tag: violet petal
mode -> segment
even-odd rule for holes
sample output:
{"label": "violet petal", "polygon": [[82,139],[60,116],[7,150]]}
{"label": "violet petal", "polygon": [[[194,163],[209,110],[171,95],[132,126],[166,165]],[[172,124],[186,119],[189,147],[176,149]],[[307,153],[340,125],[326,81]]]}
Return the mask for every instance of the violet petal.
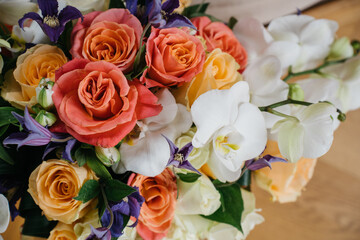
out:
{"label": "violet petal", "polygon": [[111,240],[111,234],[109,230],[105,227],[97,228],[96,229],[91,225],[90,224],[91,230],[91,234],[85,239],[88,240],[96,239],[105,240]]}
{"label": "violet petal", "polygon": [[192,142],[190,142],[187,144],[178,151],[178,153],[183,155],[185,160],[186,159],[187,159],[189,155],[193,149],[193,147]]}
{"label": "violet petal", "polygon": [[17,149],[18,148],[25,145],[32,146],[43,146],[49,143],[50,142],[50,138],[45,137],[41,135],[35,133],[27,134],[29,133],[19,132],[17,133],[13,133],[5,139],[4,138],[3,144],[6,145],[14,144],[17,145]]}
{"label": "violet petal", "polygon": [[177,8],[180,6],[179,0],[168,0],[164,2],[161,7],[161,10],[166,12],[167,13],[171,13]]}
{"label": "violet petal", "polygon": [[83,20],[83,16],[80,11],[76,8],[72,6],[66,6],[65,8],[61,10],[58,17],[60,24],[61,25],[65,26],[65,25],[68,21],[80,18]]}
{"label": "violet petal", "polygon": [[184,16],[176,13],[174,13],[172,14],[166,15],[165,17],[167,20],[166,24],[163,26],[158,27],[161,28],[159,29],[178,27],[188,27],[196,30],[196,27],[192,24],[190,20]]}
{"label": "violet petal", "polygon": [[60,25],[54,28],[49,26],[47,24],[43,24],[41,27],[45,34],[49,37],[52,42],[57,42],[57,41],[61,34],[64,31],[65,27],[66,26]]}
{"label": "violet petal", "polygon": [[187,161],[184,161],[184,162],[180,164],[179,168],[187,169],[195,172],[200,175],[202,174],[195,168],[191,165],[189,161],[185,160]]}
{"label": "violet petal", "polygon": [[160,23],[162,19],[161,8],[161,0],[154,0],[152,1],[147,1],[146,6],[148,19],[149,23],[154,24],[158,24]]}
{"label": "violet petal", "polygon": [[42,14],[44,17],[49,16],[57,16],[58,14],[58,1],[56,0],[38,0],[39,9],[41,10]]}
{"label": "violet petal", "polygon": [[286,160],[282,158],[276,157],[269,155],[265,155],[263,158],[267,160],[267,161],[271,163],[276,162],[287,162]]}
{"label": "violet petal", "polygon": [[173,155],[177,153],[178,153],[179,149],[171,140],[166,137],[167,136],[162,135],[166,140],[168,142],[170,149],[170,154]]}
{"label": "violet petal", "polygon": [[75,162],[74,161],[71,156],[71,151],[75,145],[77,141],[76,139],[71,139],[67,141],[65,148],[64,152],[63,150],[62,158],[71,162]]}
{"label": "violet petal", "polygon": [[250,170],[258,170],[262,168],[269,167],[271,170],[271,164],[265,159],[261,158],[257,160],[253,162],[253,163],[246,167]]}
{"label": "violet petal", "polygon": [[42,17],[38,14],[34,12],[28,12],[30,13],[26,13],[18,22],[19,26],[23,29],[23,24],[26,19],[32,19],[36,21],[40,21],[42,24]]}
{"label": "violet petal", "polygon": [[138,1],[136,0],[126,0],[126,7],[130,12],[131,14],[136,15],[137,11],[137,7]]}

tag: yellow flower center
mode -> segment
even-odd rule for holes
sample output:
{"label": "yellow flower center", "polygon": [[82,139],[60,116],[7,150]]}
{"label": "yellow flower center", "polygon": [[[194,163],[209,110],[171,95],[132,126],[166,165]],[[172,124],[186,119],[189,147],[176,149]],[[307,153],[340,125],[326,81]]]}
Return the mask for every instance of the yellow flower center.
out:
{"label": "yellow flower center", "polygon": [[43,23],[53,28],[58,27],[60,24],[58,18],[54,16],[48,16],[48,15],[44,18],[43,22],[45,22]]}
{"label": "yellow flower center", "polygon": [[231,150],[237,151],[236,150],[240,149],[240,146],[236,144],[229,143],[228,141],[228,137],[226,136],[218,136],[216,139],[215,144],[216,148],[222,152],[226,155],[227,153],[228,155]]}
{"label": "yellow flower center", "polygon": [[184,158],[183,154],[177,153],[176,153],[174,157],[175,160],[180,162],[181,164],[184,160]]}

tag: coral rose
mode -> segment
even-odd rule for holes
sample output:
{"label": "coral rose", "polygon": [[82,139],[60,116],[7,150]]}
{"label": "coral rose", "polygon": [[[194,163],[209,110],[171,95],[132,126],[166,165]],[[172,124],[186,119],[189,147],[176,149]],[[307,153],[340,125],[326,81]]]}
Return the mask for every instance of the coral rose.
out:
{"label": "coral rose", "polygon": [[146,45],[146,61],[149,68],[145,70],[140,80],[148,87],[160,86],[161,87],[166,87],[183,84],[185,82],[190,82],[202,69],[205,59],[205,51],[201,42],[199,39],[191,35],[185,30],[176,28],[158,29],[153,28]]}
{"label": "coral rose", "polygon": [[202,72],[196,76],[189,86],[186,93],[186,98],[189,108],[193,104],[196,99],[202,94],[213,89],[228,89],[238,81],[242,80],[242,76],[238,71],[240,67],[239,65],[231,55],[217,48],[208,55],[203,68]]}
{"label": "coral rose", "polygon": [[203,37],[206,41],[207,50],[210,51],[214,50],[215,48],[219,48],[223,51],[228,53],[233,56],[240,66],[241,73],[245,68],[247,64],[247,54],[245,49],[237,39],[232,31],[228,26],[221,22],[212,22],[208,17],[202,16],[204,17],[198,17],[191,19],[191,20],[194,25],[198,30],[197,34]]}
{"label": "coral rose", "polygon": [[[265,168],[255,171],[255,179],[258,186],[267,191],[271,193],[273,201],[278,201],[281,203],[290,202],[294,202],[301,194],[301,192],[312,177],[317,160],[308,158],[301,158],[298,162],[294,163],[287,162],[289,163],[278,162],[272,163],[272,169]],[[278,157],[282,157],[279,150],[277,142],[273,141],[268,141],[266,150],[263,155],[269,154]]]}
{"label": "coral rose", "polygon": [[39,44],[29,49],[23,54],[18,57],[16,64],[16,68],[12,74],[10,73],[6,74],[4,86],[1,92],[2,97],[16,107],[23,109],[26,105],[33,105],[37,103],[36,98],[36,88],[42,78],[48,78],[53,81],[55,80],[55,71],[67,62],[67,59],[61,49],[55,46]]}
{"label": "coral rose", "polygon": [[78,22],[74,27],[72,33],[72,47],[70,52],[74,58],[84,58],[93,61],[99,61],[103,60],[114,64],[121,69],[125,73],[129,72],[132,68],[135,57],[140,45],[140,40],[142,32],[142,26],[138,19],[125,9],[111,9],[104,12],[93,12],[84,16],[84,22]]}
{"label": "coral rose", "polygon": [[43,211],[46,217],[51,220],[57,220],[67,224],[70,224],[84,216],[87,212],[93,208],[96,203],[93,199],[85,203],[74,199],[78,194],[83,184],[88,180],[96,178],[95,174],[87,167],[80,167],[76,164],[72,164],[63,160],[53,159],[51,160],[45,161],[32,172],[29,179],[29,187],[28,191],[31,195],[35,202]]}
{"label": "coral rose", "polygon": [[74,232],[72,225],[68,224],[65,224],[61,222],[58,222],[58,223],[54,229],[50,232],[50,237],[49,235],[48,240],[77,240],[77,238]]}
{"label": "coral rose", "polygon": [[176,203],[177,191],[176,178],[170,169],[165,169],[162,173],[154,177],[149,177],[139,174],[129,180],[130,185],[138,187],[140,193],[145,199],[145,200],[140,211],[139,222],[137,226],[137,230],[141,237],[147,240],[157,240],[165,237],[171,225],[172,220],[174,216],[175,207]]}
{"label": "coral rose", "polygon": [[134,127],[137,120],[156,115],[161,111],[162,107],[156,103],[158,99],[147,88],[136,81],[128,82],[121,70],[114,65],[105,61],[95,62],[91,62],[85,59],[74,59],[65,65],[57,72],[55,84],[53,88],[53,100],[60,119],[65,125],[66,131],[80,141],[97,146],[108,147],[112,147],[119,143]]}

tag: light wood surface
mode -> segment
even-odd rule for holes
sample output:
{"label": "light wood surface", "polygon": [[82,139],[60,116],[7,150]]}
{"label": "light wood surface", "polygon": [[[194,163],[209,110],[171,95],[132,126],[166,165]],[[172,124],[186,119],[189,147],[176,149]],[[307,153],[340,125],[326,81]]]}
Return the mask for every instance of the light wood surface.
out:
{"label": "light wood surface", "polygon": [[[261,213],[265,218],[265,222],[257,226],[249,235],[248,240],[360,240],[360,110],[347,113],[347,120],[336,131],[333,145],[330,151],[318,161],[313,178],[297,202],[285,204],[271,203],[270,195],[253,185],[253,189],[257,200],[257,207],[262,209]],[[339,24],[338,37],[347,36],[353,39],[360,39],[360,0],[336,0],[304,12],[317,18],[324,18],[336,20]],[[13,234],[19,231],[17,226],[11,226],[3,236],[5,240],[16,240]],[[242,9],[241,1],[233,1],[232,9]],[[222,5],[217,4],[217,15],[222,15]]]}

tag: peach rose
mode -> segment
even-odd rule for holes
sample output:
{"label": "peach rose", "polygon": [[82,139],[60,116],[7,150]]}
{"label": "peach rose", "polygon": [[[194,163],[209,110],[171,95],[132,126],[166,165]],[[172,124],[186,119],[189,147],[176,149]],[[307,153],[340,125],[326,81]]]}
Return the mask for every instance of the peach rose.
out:
{"label": "peach rose", "polygon": [[67,224],[70,224],[84,216],[88,211],[94,207],[95,201],[91,200],[85,203],[74,199],[73,198],[77,196],[82,186],[87,180],[96,178],[95,174],[87,167],[80,167],[76,164],[72,164],[63,160],[54,159],[45,161],[32,172],[29,179],[29,187],[28,191],[31,195],[35,202],[43,211],[46,217],[51,220],[57,220]]}
{"label": "peach rose", "polygon": [[61,222],[58,222],[58,223],[54,229],[50,232],[50,237],[49,235],[48,240],[76,240],[77,238],[74,232],[72,225],[68,224],[65,224]]}
{"label": "peach rose", "polygon": [[205,59],[205,52],[201,41],[197,38],[191,35],[185,30],[176,28],[158,29],[153,28],[146,44],[146,61],[149,68],[145,70],[140,80],[141,82],[146,83],[146,87],[153,87],[155,86],[166,87],[183,84],[185,82],[190,82],[202,69]]}
{"label": "peach rose", "polygon": [[207,57],[202,72],[198,74],[190,84],[187,90],[186,94],[186,98],[189,108],[197,98],[202,94],[213,89],[228,89],[238,81],[242,80],[242,75],[238,71],[240,67],[239,65],[231,55],[225,52],[223,52],[218,48],[212,51]]}
{"label": "peach rose", "polygon": [[208,17],[204,16],[202,17],[198,17],[191,19],[191,20],[194,25],[198,30],[197,34],[201,36],[206,40],[207,50],[210,51],[214,50],[215,48],[219,48],[223,51],[228,53],[233,56],[240,66],[241,73],[245,68],[247,64],[247,54],[244,48],[235,36],[232,30],[228,26],[221,22],[212,22]]}
{"label": "peach rose", "polygon": [[48,78],[53,81],[55,80],[55,71],[67,62],[67,59],[61,49],[55,46],[39,44],[29,49],[23,54],[18,57],[16,64],[16,68],[12,74],[10,73],[6,74],[4,86],[1,92],[2,97],[16,107],[23,109],[27,104],[33,105],[37,103],[36,98],[36,88],[42,78]]}
{"label": "peach rose", "polygon": [[137,120],[156,115],[161,111],[162,107],[156,103],[158,99],[147,88],[136,81],[128,82],[122,71],[113,64],[104,61],[96,62],[91,62],[85,59],[74,59],[62,67],[56,74],[56,80],[53,90],[54,92],[52,97],[60,119],[65,125],[66,131],[80,141],[97,146],[108,147],[112,147],[119,143],[135,126]]}
{"label": "peach rose", "polygon": [[147,240],[157,240],[165,237],[171,225],[172,220],[174,216],[175,207],[176,203],[177,191],[176,178],[170,169],[165,169],[162,173],[154,177],[149,177],[138,174],[136,177],[129,179],[130,185],[138,187],[140,193],[145,199],[145,200],[140,211],[139,222],[137,226],[137,230],[141,237]]}
{"label": "peach rose", "polygon": [[118,67],[125,73],[129,72],[132,68],[134,60],[140,45],[140,40],[142,32],[142,26],[138,19],[125,9],[110,9],[104,12],[94,12],[84,15],[84,22],[78,21],[74,27],[72,33],[72,47],[70,52],[74,58],[84,58],[93,61],[99,61],[103,60],[114,64]]}
{"label": "peach rose", "polygon": [[[291,202],[296,201],[297,197],[301,195],[301,192],[312,177],[317,160],[313,159],[301,158],[298,162],[294,163],[285,163],[281,162],[271,163],[273,169],[265,168],[255,171],[255,180],[258,186],[272,194],[273,201],[279,201],[280,203]],[[265,150],[264,155],[269,154],[278,157],[282,157],[279,150],[277,142],[273,141],[269,141]]]}

